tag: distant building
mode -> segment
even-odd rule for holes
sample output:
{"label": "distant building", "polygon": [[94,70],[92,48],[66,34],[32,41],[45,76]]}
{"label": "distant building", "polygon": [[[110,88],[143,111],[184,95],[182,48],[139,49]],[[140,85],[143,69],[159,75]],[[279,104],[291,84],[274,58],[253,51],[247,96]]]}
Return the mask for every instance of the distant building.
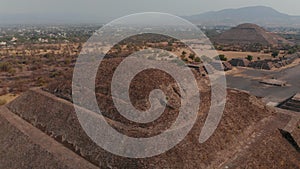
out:
{"label": "distant building", "polygon": [[38,41],[42,43],[48,43],[48,39],[39,38]]}
{"label": "distant building", "polygon": [[251,62],[248,66],[252,68],[259,69],[271,70],[274,66],[273,62],[269,60],[260,60],[262,61],[257,61]]}
{"label": "distant building", "polygon": [[233,66],[237,66],[246,67],[250,64],[250,61],[246,59],[236,58],[233,59],[228,62]]}
{"label": "distant building", "polygon": [[257,69],[261,69],[270,70],[273,68],[280,68],[288,65],[294,62],[300,55],[297,53],[294,54],[277,59],[268,59],[255,61],[250,63],[248,66],[249,67]]}
{"label": "distant building", "polygon": [[0,46],[6,46],[7,44],[7,42],[0,42]]}
{"label": "distant building", "polygon": [[11,40],[11,42],[17,42],[19,40],[15,37],[14,36]]}

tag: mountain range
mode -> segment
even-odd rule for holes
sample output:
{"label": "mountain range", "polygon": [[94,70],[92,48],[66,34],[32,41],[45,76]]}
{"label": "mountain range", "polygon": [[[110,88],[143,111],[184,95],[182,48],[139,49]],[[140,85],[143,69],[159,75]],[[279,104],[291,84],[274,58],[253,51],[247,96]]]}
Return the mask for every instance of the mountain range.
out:
{"label": "mountain range", "polygon": [[252,6],[250,7],[246,7],[235,9],[226,9],[218,11],[213,11],[195,15],[189,16],[185,16],[184,18],[190,21],[195,24],[199,24],[209,26],[215,26],[219,25],[226,26],[235,26],[244,23],[252,23],[267,27],[300,27],[300,16],[294,16],[282,13],[270,7],[262,6]]}
{"label": "mountain range", "polygon": [[[212,26],[228,26],[233,27],[243,23],[250,23],[257,24],[264,27],[295,27],[300,28],[300,16],[294,16],[282,13],[270,7],[262,6],[253,6],[249,7],[246,7],[234,9],[225,9],[218,11],[212,11],[194,15],[188,16],[181,16],[195,24],[199,25]],[[14,14],[0,14],[0,25],[5,24],[47,24],[56,23],[60,24],[81,23],[99,23],[101,20],[101,16],[95,16],[87,14],[71,13],[27,13],[23,14],[18,13]],[[109,21],[103,22],[102,23],[110,22]]]}

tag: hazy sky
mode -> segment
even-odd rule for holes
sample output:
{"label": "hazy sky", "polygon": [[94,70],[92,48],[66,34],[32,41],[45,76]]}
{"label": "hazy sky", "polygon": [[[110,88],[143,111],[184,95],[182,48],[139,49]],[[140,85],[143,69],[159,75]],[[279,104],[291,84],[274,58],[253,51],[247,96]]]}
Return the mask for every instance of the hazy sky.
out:
{"label": "hazy sky", "polygon": [[81,20],[99,20],[99,22],[107,22],[113,19],[129,14],[140,12],[150,12],[150,11],[171,13],[177,15],[186,15],[197,14],[208,11],[215,10],[219,10],[227,8],[236,8],[250,6],[262,5],[271,7],[281,12],[293,15],[300,15],[300,0],[146,0],[73,0],[0,0],[0,17],[12,16],[15,18],[35,15],[40,18],[47,18],[51,19],[56,18],[73,18],[75,20],[83,19]]}

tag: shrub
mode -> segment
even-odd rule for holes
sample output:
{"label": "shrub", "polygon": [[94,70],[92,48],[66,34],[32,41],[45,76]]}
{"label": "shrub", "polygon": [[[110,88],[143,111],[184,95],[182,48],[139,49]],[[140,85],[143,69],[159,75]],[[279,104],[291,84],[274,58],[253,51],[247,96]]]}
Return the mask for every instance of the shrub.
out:
{"label": "shrub", "polygon": [[173,51],[173,47],[171,46],[167,46],[165,49],[168,51]]}
{"label": "shrub", "polygon": [[189,56],[190,59],[194,60],[195,58],[195,54],[193,53],[192,52]]}
{"label": "shrub", "polygon": [[53,71],[55,72],[51,72],[49,76],[50,78],[54,78],[62,74],[61,73],[60,71]]}
{"label": "shrub", "polygon": [[7,71],[7,72],[11,74],[11,75],[15,75],[16,71],[15,69],[11,68]]}
{"label": "shrub", "polygon": [[247,60],[252,61],[253,60],[253,56],[252,55],[248,55],[246,58]]}
{"label": "shrub", "polygon": [[68,65],[71,63],[71,59],[70,58],[66,58],[64,61],[65,64]]}
{"label": "shrub", "polygon": [[288,50],[288,54],[293,54],[297,52],[298,51],[294,48],[292,48]]}
{"label": "shrub", "polygon": [[216,60],[227,61],[227,59],[224,54],[221,54],[215,57]]}
{"label": "shrub", "polygon": [[200,62],[202,60],[198,57],[197,57],[193,60],[196,62]]}
{"label": "shrub", "polygon": [[0,71],[7,72],[12,68],[11,64],[7,62],[1,62],[0,65]]}
{"label": "shrub", "polygon": [[273,51],[271,55],[273,56],[271,57],[275,57],[274,58],[278,56],[279,55],[279,51]]}
{"label": "shrub", "polygon": [[38,77],[37,82],[38,85],[41,86],[45,85],[47,82],[45,78],[43,77]]}

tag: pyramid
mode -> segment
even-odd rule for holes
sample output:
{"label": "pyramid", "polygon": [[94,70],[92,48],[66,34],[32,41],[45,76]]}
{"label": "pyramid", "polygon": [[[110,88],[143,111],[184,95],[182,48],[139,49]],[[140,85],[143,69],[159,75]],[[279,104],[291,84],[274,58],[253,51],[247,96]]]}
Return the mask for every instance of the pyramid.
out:
{"label": "pyramid", "polygon": [[[207,117],[211,101],[211,89],[201,90],[201,102],[195,124],[187,136],[178,144],[170,150],[156,156],[143,159],[127,158],[112,154],[96,144],[83,130],[72,103],[72,79],[63,77],[59,80],[42,89],[38,88],[31,89],[0,109],[0,168],[6,169],[29,168],[61,168],[66,169],[97,168],[139,168],[143,169],[154,168],[264,168],[300,168],[300,158],[298,141],[300,130],[295,126],[300,118],[298,114],[292,117],[286,113],[280,113],[269,107],[265,106],[261,99],[251,95],[249,93],[228,88],[226,106],[221,120],[214,134],[204,143],[199,143],[199,136]],[[147,107],[147,101],[141,102],[142,98],[148,98],[147,93],[158,86],[169,96],[168,104],[163,115],[153,122],[146,124],[136,124],[122,117],[114,107],[109,92],[111,86],[109,82],[115,66],[120,62],[120,58],[111,58],[101,62],[104,66],[99,68],[99,80],[95,91],[98,97],[98,104],[102,111],[103,119],[119,132],[131,137],[151,137],[159,134],[171,125],[177,117],[176,108],[178,108],[176,103],[181,100],[174,81],[170,80],[168,76],[155,70],[151,70],[140,74],[132,81],[131,89],[137,89],[140,85],[144,90],[132,90],[131,103],[140,109]],[[206,79],[199,74],[196,82],[203,86]],[[284,130],[292,119],[297,119],[291,130]],[[87,113],[100,120],[95,112],[81,108]],[[119,148],[126,149],[126,145],[119,144]],[[83,96],[87,101],[89,96]],[[295,142],[289,142],[291,137]],[[281,133],[279,129],[286,132]],[[146,148],[147,151],[154,151]],[[169,142],[165,140],[164,144]]]}
{"label": "pyramid", "polygon": [[278,46],[282,45],[287,44],[291,45],[292,43],[281,37],[273,33],[267,32],[266,30],[259,26],[254,24],[246,23],[245,23],[231,29],[221,34],[215,39],[215,43],[219,44],[232,45],[239,45],[260,44],[263,46]]}

